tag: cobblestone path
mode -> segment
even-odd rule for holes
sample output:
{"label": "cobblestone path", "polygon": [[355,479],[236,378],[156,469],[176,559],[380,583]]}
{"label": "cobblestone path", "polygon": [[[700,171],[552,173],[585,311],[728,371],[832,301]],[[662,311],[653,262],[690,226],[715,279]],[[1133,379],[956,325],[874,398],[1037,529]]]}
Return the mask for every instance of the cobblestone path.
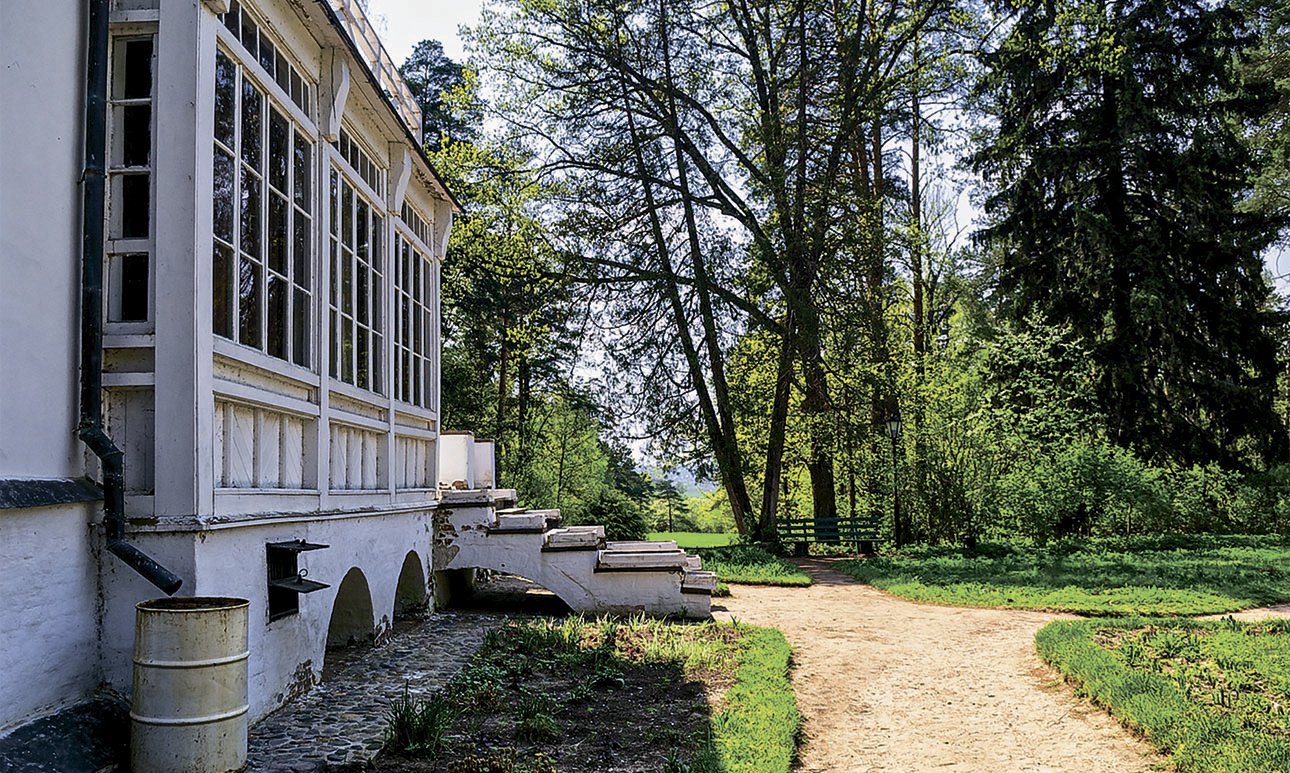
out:
{"label": "cobblestone path", "polygon": [[481,646],[485,632],[502,624],[503,617],[479,613],[436,612],[423,623],[358,656],[334,677],[255,725],[250,731],[247,771],[325,771],[329,767],[361,762],[371,758],[380,749],[387,711],[392,699],[400,695],[406,684],[413,693],[430,691],[443,685],[463,667],[470,656]]}

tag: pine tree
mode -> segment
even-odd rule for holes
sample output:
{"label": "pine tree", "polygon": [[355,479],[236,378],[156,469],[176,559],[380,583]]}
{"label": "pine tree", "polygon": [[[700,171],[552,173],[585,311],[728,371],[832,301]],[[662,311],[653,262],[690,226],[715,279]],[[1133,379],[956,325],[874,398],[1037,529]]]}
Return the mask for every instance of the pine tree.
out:
{"label": "pine tree", "polygon": [[993,190],[986,207],[992,221],[981,235],[1000,255],[999,277],[1005,310],[1019,320],[1037,312],[1047,323],[1069,328],[1091,353],[1097,367],[1096,392],[1111,439],[1148,457],[1186,464],[1215,462],[1239,466],[1284,455],[1286,432],[1273,411],[1279,314],[1274,311],[1260,255],[1276,236],[1279,223],[1266,213],[1240,211],[1254,164],[1241,127],[1265,108],[1254,94],[1240,88],[1236,64],[1249,39],[1230,7],[1184,0],[1010,0],[1014,23],[999,47],[988,56],[978,95],[995,128],[972,162]]}

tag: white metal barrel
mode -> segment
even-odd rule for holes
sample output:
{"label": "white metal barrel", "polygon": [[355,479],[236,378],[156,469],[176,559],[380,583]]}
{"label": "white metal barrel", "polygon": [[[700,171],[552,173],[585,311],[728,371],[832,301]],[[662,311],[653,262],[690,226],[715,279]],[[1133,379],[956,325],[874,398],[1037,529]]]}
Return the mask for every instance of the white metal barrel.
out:
{"label": "white metal barrel", "polygon": [[131,762],[134,773],[223,773],[240,770],[246,764],[248,720],[248,600],[239,598],[201,597],[175,597],[137,603],[132,704]]}

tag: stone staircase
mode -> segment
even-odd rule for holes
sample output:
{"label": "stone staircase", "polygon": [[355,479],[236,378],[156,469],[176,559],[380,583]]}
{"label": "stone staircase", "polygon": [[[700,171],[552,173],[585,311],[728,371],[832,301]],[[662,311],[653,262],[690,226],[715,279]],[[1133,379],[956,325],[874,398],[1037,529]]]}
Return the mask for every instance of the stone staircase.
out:
{"label": "stone staircase", "polygon": [[679,548],[674,541],[606,541],[603,526],[562,526],[559,510],[535,510],[497,506],[514,503],[512,491],[445,491],[435,518],[433,550],[435,571],[490,569],[525,578],[551,591],[574,611],[591,614],[645,614],[706,619],[711,617],[710,600],[717,581],[714,573],[702,570],[700,559]]}

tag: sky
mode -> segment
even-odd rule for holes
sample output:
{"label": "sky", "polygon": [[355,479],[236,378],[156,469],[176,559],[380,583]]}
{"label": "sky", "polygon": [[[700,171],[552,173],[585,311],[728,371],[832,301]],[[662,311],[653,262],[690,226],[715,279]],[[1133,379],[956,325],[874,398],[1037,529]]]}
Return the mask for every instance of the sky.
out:
{"label": "sky", "polygon": [[401,65],[419,41],[434,38],[442,43],[446,54],[455,61],[461,62],[466,57],[458,33],[459,24],[472,25],[478,20],[483,0],[368,0],[367,14],[375,24],[385,46],[394,61]]}

